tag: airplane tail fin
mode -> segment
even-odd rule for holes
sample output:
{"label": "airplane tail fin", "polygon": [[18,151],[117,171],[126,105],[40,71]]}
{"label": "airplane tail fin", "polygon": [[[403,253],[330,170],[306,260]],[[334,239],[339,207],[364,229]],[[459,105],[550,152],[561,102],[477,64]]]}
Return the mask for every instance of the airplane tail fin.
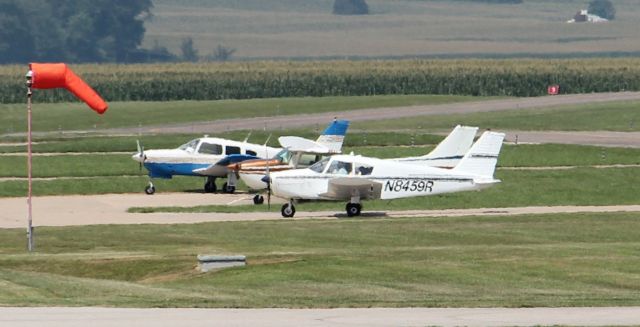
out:
{"label": "airplane tail fin", "polygon": [[457,125],[451,133],[434,149],[424,157],[431,158],[454,157],[462,157],[470,148],[479,127],[474,127]]}
{"label": "airplane tail fin", "polygon": [[336,153],[340,153],[345,136],[349,125],[349,121],[345,120],[334,120],[323,132],[320,136],[316,141],[318,143],[329,148],[330,151]]}
{"label": "airplane tail fin", "polygon": [[396,158],[392,160],[403,162],[407,162],[415,164],[424,164],[429,166],[433,166],[445,168],[451,168],[455,167],[472,145],[473,141],[479,127],[474,127],[457,125],[449,135],[430,152],[426,155],[415,157]]}
{"label": "airplane tail fin", "polygon": [[457,172],[478,175],[480,176],[493,178],[493,176],[505,134],[496,132],[486,131],[481,136],[465,155],[454,169]]}

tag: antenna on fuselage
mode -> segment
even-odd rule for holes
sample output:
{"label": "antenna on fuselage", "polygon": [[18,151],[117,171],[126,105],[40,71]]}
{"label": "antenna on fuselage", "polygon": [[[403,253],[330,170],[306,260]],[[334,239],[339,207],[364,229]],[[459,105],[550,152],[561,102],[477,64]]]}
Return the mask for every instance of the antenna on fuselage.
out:
{"label": "antenna on fuselage", "polygon": [[243,141],[243,143],[247,143],[247,142],[250,137],[252,133],[252,131],[249,131],[248,135],[246,137]]}

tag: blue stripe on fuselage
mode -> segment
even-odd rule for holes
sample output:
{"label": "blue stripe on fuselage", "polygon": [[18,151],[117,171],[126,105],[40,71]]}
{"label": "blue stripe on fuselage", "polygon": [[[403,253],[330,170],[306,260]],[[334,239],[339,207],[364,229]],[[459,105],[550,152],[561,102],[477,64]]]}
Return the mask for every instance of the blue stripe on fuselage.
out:
{"label": "blue stripe on fuselage", "polygon": [[162,163],[152,162],[154,163],[145,162],[144,166],[149,172],[149,176],[155,178],[163,178],[170,179],[174,175],[197,176],[202,176],[193,172],[196,169],[206,168],[210,166],[210,164],[202,163],[203,164],[189,163]]}

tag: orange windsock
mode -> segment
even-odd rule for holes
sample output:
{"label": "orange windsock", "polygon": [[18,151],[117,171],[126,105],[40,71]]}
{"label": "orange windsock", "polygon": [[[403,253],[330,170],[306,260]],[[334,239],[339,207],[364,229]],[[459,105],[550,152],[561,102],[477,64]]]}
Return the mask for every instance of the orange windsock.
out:
{"label": "orange windsock", "polygon": [[38,89],[61,88],[65,88],[87,104],[91,108],[99,114],[103,114],[109,107],[104,100],[88,85],[70,69],[63,63],[31,63],[29,66],[32,73],[32,87]]}

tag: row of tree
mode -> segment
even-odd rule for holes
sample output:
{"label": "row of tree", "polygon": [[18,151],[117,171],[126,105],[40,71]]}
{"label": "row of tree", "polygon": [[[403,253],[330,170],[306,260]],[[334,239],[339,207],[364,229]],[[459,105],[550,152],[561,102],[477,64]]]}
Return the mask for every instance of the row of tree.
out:
{"label": "row of tree", "polygon": [[149,55],[139,48],[145,33],[144,20],[150,16],[151,0],[122,1],[100,0],[31,0],[27,1],[11,0],[0,0],[0,63],[20,63],[39,60],[79,62],[120,62],[137,61]]}

